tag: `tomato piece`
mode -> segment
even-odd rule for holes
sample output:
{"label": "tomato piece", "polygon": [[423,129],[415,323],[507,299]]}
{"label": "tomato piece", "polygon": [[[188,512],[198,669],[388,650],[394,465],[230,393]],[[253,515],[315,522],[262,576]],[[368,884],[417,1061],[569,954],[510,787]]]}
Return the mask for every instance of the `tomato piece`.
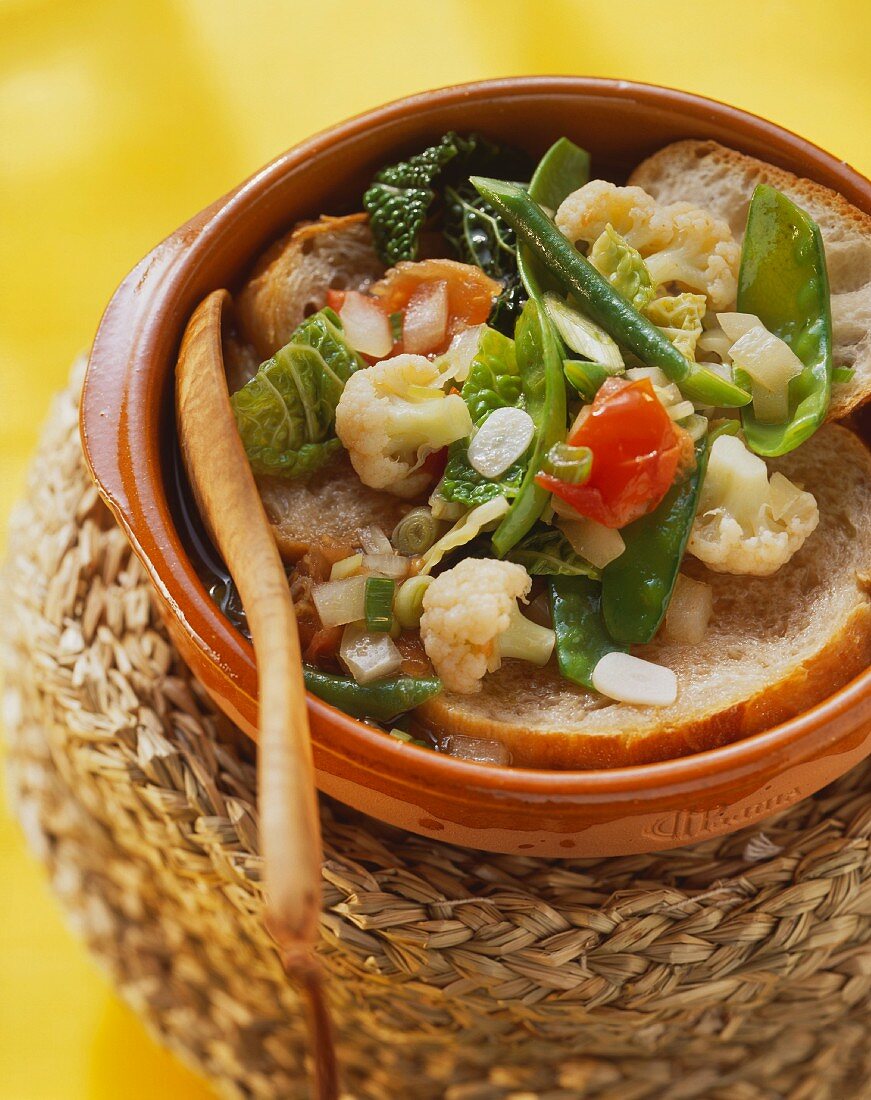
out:
{"label": "tomato piece", "polygon": [[445,447],[429,454],[424,460],[421,468],[437,480],[443,476],[448,460],[448,448]]}
{"label": "tomato piece", "polygon": [[377,298],[388,315],[405,310],[411,300],[424,283],[444,282],[447,290],[447,323],[444,338],[439,346],[430,349],[435,352],[443,351],[453,336],[467,328],[486,322],[494,302],[502,290],[501,284],[488,276],[479,268],[448,259],[430,259],[419,261],[402,261],[390,270],[370,288],[370,293]]}
{"label": "tomato piece", "polygon": [[328,289],[326,293],[326,305],[338,313],[340,312],[344,303],[346,295],[346,291],[342,290]]}
{"label": "tomato piece", "polygon": [[592,405],[585,409],[569,432],[567,441],[571,446],[588,446],[594,455],[590,478],[584,484],[569,484],[543,471],[536,478],[537,483],[562,499],[582,515],[611,528],[623,527],[653,510],[660,502],[673,483],[679,468],[692,463],[693,445],[689,435],[674,423],[655,394],[649,378],[633,381],[611,378],[602,385]]}

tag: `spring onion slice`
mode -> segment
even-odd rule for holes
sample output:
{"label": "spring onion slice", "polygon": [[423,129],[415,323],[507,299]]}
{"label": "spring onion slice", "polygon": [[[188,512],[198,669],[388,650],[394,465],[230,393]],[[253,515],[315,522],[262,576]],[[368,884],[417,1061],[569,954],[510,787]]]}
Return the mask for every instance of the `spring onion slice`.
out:
{"label": "spring onion slice", "polygon": [[366,627],[368,631],[384,633],[389,632],[393,625],[393,599],[395,591],[395,581],[389,578],[369,577],[366,580],[364,602]]}
{"label": "spring onion slice", "polygon": [[591,473],[593,456],[590,448],[572,446],[566,443],[558,443],[551,447],[547,454],[544,465],[545,472],[550,474],[569,484],[581,484],[587,481]]}

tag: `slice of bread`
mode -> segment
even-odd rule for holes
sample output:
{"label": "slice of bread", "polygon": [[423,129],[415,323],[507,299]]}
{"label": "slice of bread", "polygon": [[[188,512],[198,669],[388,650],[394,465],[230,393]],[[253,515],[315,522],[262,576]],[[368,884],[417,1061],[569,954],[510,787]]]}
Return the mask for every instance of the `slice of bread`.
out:
{"label": "slice of bread", "polygon": [[327,290],[362,289],[382,275],[384,269],[373,248],[367,215],[361,213],[340,217],[324,216],[316,222],[302,223],[267,250],[236,298],[236,310],[242,336],[252,344],[262,359],[269,358],[290,339],[293,332],[306,316],[326,305]]}
{"label": "slice of bread", "polygon": [[781,190],[818,222],[825,245],[832,299],[835,366],[851,366],[856,372],[851,382],[834,386],[828,419],[840,419],[871,397],[871,217],[852,206],[840,195],[816,183],[711,141],[688,140],[669,145],[642,162],[631,175],[628,183],[640,186],[660,202],[689,201],[712,211],[729,223],[737,240],[743,237],[750,200],[757,183],[767,183]]}
{"label": "slice of bread", "polygon": [[666,708],[637,707],[610,701],[562,679],[553,660],[544,670],[511,659],[497,672],[485,678],[482,693],[470,697],[446,693],[432,700],[417,713],[434,729],[499,740],[509,747],[514,765],[548,768],[615,767],[667,759],[718,746],[769,727],[814,705],[866,668],[871,658],[871,512],[867,506],[871,489],[871,455],[855,433],[832,424],[820,430],[804,446],[770,465],[815,494],[820,510],[820,525],[793,559],[770,578],[756,578],[712,573],[689,556],[682,568],[714,589],[714,611],[707,635],[699,645],[682,645],[659,640],[635,650],[638,655],[673,669],[680,685],[677,702]]}
{"label": "slice of bread", "polygon": [[323,468],[306,478],[257,477],[263,502],[282,556],[287,562],[294,562],[310,549],[320,550],[329,557],[350,555],[360,544],[360,533],[365,527],[377,526],[389,537],[399,521],[415,504],[364,485],[352,468],[346,453],[342,452]]}

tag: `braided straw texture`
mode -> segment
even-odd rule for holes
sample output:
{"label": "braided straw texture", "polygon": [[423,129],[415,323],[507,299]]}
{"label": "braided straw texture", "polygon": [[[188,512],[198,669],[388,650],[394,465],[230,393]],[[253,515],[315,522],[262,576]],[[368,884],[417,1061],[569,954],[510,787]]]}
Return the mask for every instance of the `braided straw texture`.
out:
{"label": "braided straw texture", "polygon": [[[407,835],[322,798],[324,840],[322,942],[348,1097],[466,1100],[659,1100],[839,1100],[871,1097],[871,790],[867,765],[759,828],[666,853],[605,860],[541,860],[458,849]],[[15,516],[2,615],[5,643],[9,779],[20,820],[71,919],[127,1000],[166,1044],[213,1080],[223,1096],[305,1097],[303,1033],[296,1000],[262,925],[255,779],[250,745],[216,712],[175,654],[153,608],[144,574],[87,480],[78,446],[74,386],[58,399],[34,464],[26,501]]]}

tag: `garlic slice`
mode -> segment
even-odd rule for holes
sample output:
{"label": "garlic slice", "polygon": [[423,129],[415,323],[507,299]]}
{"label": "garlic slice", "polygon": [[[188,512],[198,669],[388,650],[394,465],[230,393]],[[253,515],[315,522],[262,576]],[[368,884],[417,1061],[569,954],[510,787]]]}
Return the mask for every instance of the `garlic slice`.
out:
{"label": "garlic slice", "polygon": [[496,479],[526,452],[532,440],[535,429],[533,420],[525,410],[514,407],[504,407],[493,410],[472,438],[468,450],[468,460],[471,466],[485,478]]}
{"label": "garlic slice", "polygon": [[618,701],[636,705],[667,706],[675,702],[677,695],[677,678],[672,670],[622,652],[611,652],[602,657],[593,669],[592,680],[594,688],[603,695]]}

